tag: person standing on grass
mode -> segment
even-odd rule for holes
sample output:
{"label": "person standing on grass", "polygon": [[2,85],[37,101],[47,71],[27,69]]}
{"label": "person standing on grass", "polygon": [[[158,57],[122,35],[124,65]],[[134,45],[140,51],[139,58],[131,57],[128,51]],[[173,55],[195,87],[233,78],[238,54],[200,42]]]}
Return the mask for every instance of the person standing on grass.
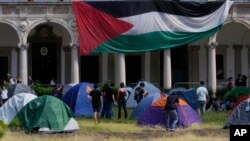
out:
{"label": "person standing on grass", "polygon": [[200,87],[198,87],[196,91],[197,97],[197,113],[200,115],[205,113],[206,109],[206,104],[208,100],[208,91],[206,87],[204,85],[204,81],[200,81]]}
{"label": "person standing on grass", "polygon": [[115,92],[113,86],[114,88],[114,83],[112,82],[109,83],[111,84],[106,84],[103,90],[104,99],[104,103],[101,115],[102,119],[104,116],[104,118],[111,119],[114,114],[113,111],[113,105],[115,102]]}
{"label": "person standing on grass", "polygon": [[108,100],[108,106],[107,107],[108,111],[107,118],[109,118],[109,119],[113,117],[111,116],[114,116],[113,108],[115,101],[116,103],[115,96],[115,92],[116,94],[114,87],[114,83],[112,82],[110,82],[110,86],[108,88],[106,92]]}
{"label": "person standing on grass", "polygon": [[179,120],[178,115],[176,109],[176,105],[180,104],[179,103],[179,98],[175,91],[174,93],[170,94],[167,98],[166,105],[165,104],[166,118],[166,130],[171,132],[174,131],[175,128],[177,123],[178,123],[178,118]]}
{"label": "person standing on grass", "polygon": [[102,89],[101,94],[102,92],[103,102],[101,114],[101,118],[104,118],[106,116],[107,110],[107,105],[108,101],[107,103],[107,97],[105,92],[108,87],[109,87],[108,83],[105,83]]}
{"label": "person standing on grass", "polygon": [[89,95],[90,95],[90,99],[92,104],[93,112],[94,112],[93,116],[96,124],[99,123],[100,123],[100,112],[101,106],[103,102],[101,91],[96,88],[98,87],[96,83],[94,85],[94,90],[91,91]]}
{"label": "person standing on grass", "polygon": [[122,118],[121,117],[121,110],[123,107],[124,113],[124,117],[126,120],[127,116],[126,102],[126,98],[125,98],[127,95],[126,89],[124,87],[124,83],[122,83],[124,82],[120,83],[120,88],[118,90],[118,96],[117,100],[118,104],[118,119]]}

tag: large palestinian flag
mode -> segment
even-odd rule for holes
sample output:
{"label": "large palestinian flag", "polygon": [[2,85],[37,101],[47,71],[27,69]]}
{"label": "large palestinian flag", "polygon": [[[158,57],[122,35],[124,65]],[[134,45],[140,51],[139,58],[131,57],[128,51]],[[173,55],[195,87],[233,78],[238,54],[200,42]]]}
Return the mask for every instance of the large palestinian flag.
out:
{"label": "large palestinian flag", "polygon": [[203,3],[195,2],[181,2],[157,0],[143,1],[105,1],[93,2],[73,1],[73,7],[76,18],[79,33],[80,51],[81,55],[93,53],[126,53],[152,51],[185,45],[209,36],[217,32],[220,28],[227,17],[230,8],[233,2],[228,0],[224,1],[216,1]]}

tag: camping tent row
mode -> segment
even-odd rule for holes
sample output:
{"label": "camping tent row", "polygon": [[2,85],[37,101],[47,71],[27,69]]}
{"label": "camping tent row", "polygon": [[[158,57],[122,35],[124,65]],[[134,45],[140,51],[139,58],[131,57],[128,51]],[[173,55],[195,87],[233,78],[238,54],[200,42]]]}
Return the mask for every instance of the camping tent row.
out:
{"label": "camping tent row", "polygon": [[[132,119],[139,119],[140,117],[147,109],[149,107],[155,102],[165,96],[165,94],[160,92],[160,89],[156,87],[152,84],[145,81],[141,81],[136,85],[134,89],[130,87],[125,87],[128,93],[127,102],[127,107],[134,108],[134,109],[130,117]],[[75,85],[68,90],[63,96],[63,100],[71,109],[76,117],[80,116],[91,117],[93,116],[92,104],[91,103],[88,96],[89,92],[93,89],[93,84],[91,83],[84,82]],[[169,94],[173,93],[171,92],[176,92],[179,96],[180,97],[187,102],[187,105],[183,106],[178,110],[186,108],[182,108],[186,106],[191,108],[192,109],[188,111],[191,111],[196,110],[196,90],[194,89],[190,89],[176,88],[178,89],[173,89]],[[141,82],[145,83],[145,88],[148,92],[148,95],[142,99],[140,103],[137,104],[135,100],[134,99],[134,90],[139,86]],[[191,112],[195,115],[197,113],[193,112]],[[188,125],[186,124],[187,125],[182,125],[184,126]]]}
{"label": "camping tent row", "polygon": [[73,117],[73,114],[71,110],[64,102],[59,99],[55,97],[46,95],[38,97],[36,95],[28,93],[20,93],[15,95],[6,101],[0,108],[0,119],[7,125],[16,118],[21,123],[21,127],[30,132],[48,133],[63,132],[70,132],[75,131],[80,129],[76,121]]}
{"label": "camping tent row", "polygon": [[[76,84],[69,89],[63,96],[63,100],[71,109],[76,117],[80,116],[91,117],[93,116],[93,112],[92,105],[89,99],[89,93],[93,88],[94,83],[83,82],[82,83]],[[127,87],[124,88],[127,90],[127,108],[135,108],[137,105],[136,101],[134,99],[134,90],[135,89],[140,86],[138,85],[142,82],[145,84],[145,88],[149,93],[150,94],[157,93],[159,94],[160,92],[159,88],[155,87],[154,85],[150,83],[145,81],[140,81],[135,88]]]}
{"label": "camping tent row", "polygon": [[[65,94],[63,98],[67,99],[70,103],[67,104],[71,106],[70,108],[73,109],[75,116],[77,115],[76,113],[84,114],[84,112],[89,114],[89,116],[92,116],[92,109],[91,104],[88,98],[88,94],[91,89],[93,89],[93,84],[89,83],[81,83],[74,86]],[[12,117],[7,120],[6,121],[7,124],[17,115],[18,118],[21,119],[24,128],[32,132],[34,125],[27,125],[31,122],[25,120],[31,120],[33,119],[29,117],[27,113],[31,113],[35,114],[39,111],[39,107],[40,107],[39,103],[46,103],[40,101],[42,100],[38,100],[32,104],[31,105],[25,97],[29,97],[30,94],[18,94],[13,97],[14,101],[20,100],[21,99],[17,97],[26,96],[23,98],[26,102],[17,102],[20,103],[24,103],[24,104],[20,106],[13,106],[14,104],[7,104],[12,99],[8,100],[6,104],[6,105],[12,105],[12,108],[10,108],[11,106],[7,108],[2,108],[4,109],[13,109],[14,112],[11,114],[12,116],[7,115],[6,117]],[[131,118],[135,118],[139,119],[138,123],[143,123],[145,126],[145,122],[141,119],[141,115],[147,114],[150,110],[153,104],[154,103],[160,100],[167,101],[163,99],[165,95],[165,94],[155,91],[154,93],[150,92],[150,89],[148,89],[149,93],[149,95],[142,100],[136,107],[131,116]],[[47,125],[44,125],[44,119],[46,116],[40,114],[40,117],[35,115],[29,115],[36,118],[36,121],[40,121],[37,123],[34,121],[31,123],[36,123],[36,127],[42,127],[36,130],[39,130],[37,131],[55,132],[64,131],[66,130],[61,128],[63,127],[50,128],[46,128]],[[56,98],[51,96],[45,96],[49,98],[48,99],[53,99],[48,101],[47,98],[42,99],[48,102],[47,106],[42,108],[51,109],[55,109],[50,107],[55,107],[57,106],[52,104],[56,102],[56,100],[61,102],[64,106],[62,106],[66,108],[66,112],[64,112],[60,111],[65,115],[71,117],[69,122],[70,121],[75,121],[73,120],[71,119],[72,117],[69,113],[69,109],[63,102]],[[58,119],[57,117],[53,117],[52,119],[47,119],[47,123],[53,119]],[[60,125],[65,126],[65,122],[58,124],[54,124],[56,125]],[[35,98],[29,100],[37,99],[44,98],[42,97],[38,97],[40,98]],[[21,110],[22,112],[22,114],[16,114],[20,111]],[[23,105],[25,110],[22,110],[21,109],[20,107],[23,107]],[[77,122],[73,122],[69,125],[73,125],[75,124],[72,124]],[[183,124],[183,126],[190,125],[188,124]],[[55,111],[47,110],[53,113]],[[78,101],[80,104],[76,105]],[[158,117],[161,117],[165,114],[161,114],[163,115]],[[149,116],[143,116],[147,118]],[[24,105],[27,105],[26,104],[31,106],[26,106]],[[65,119],[69,119],[69,118],[63,118]],[[62,114],[58,114],[56,115],[60,115]],[[1,119],[5,119],[7,118],[3,118]],[[147,89],[147,84],[146,87]],[[131,88],[130,89],[132,92]],[[55,101],[53,102],[50,101]],[[162,106],[165,104],[161,105]],[[158,107],[159,109],[159,104]],[[28,116],[26,117],[23,116]]]}

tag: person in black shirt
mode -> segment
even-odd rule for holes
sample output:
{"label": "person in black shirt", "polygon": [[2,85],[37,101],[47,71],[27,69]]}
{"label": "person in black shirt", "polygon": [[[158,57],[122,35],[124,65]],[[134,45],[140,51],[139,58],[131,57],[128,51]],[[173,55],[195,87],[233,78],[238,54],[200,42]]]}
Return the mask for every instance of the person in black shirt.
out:
{"label": "person in black shirt", "polygon": [[135,94],[134,98],[136,101],[138,105],[142,99],[146,96],[148,95],[148,93],[146,89],[145,90],[145,85],[142,81],[139,85],[140,86],[135,89]]}
{"label": "person in black shirt", "polygon": [[104,117],[109,119],[114,115],[113,110],[113,105],[115,101],[115,92],[113,88],[114,87],[114,83],[112,82],[111,81],[109,86],[107,83],[105,90],[104,88],[105,103],[104,106],[102,110],[101,116],[102,118]]}
{"label": "person in black shirt", "polygon": [[[174,131],[175,128],[178,121],[178,116],[177,112],[175,108],[176,104],[179,104],[179,99],[178,95],[174,92],[174,93],[169,95],[167,98],[165,109],[166,113],[166,129],[169,131]],[[172,120],[172,124],[171,122]]]}
{"label": "person in black shirt", "polygon": [[127,114],[126,103],[126,98],[125,98],[127,95],[126,89],[124,87],[124,83],[122,83],[124,82],[120,83],[120,88],[118,90],[118,96],[117,100],[118,104],[118,119],[122,118],[121,117],[121,108],[123,108],[124,112],[124,118],[127,118]]}
{"label": "person in black shirt", "polygon": [[102,101],[102,96],[101,91],[96,88],[98,87],[97,84],[94,84],[94,90],[91,91],[89,95],[90,95],[90,97],[93,109],[94,115],[93,114],[95,122],[96,123],[100,123],[100,112],[99,114],[101,106],[103,102]]}
{"label": "person in black shirt", "polygon": [[237,78],[235,80],[235,85],[236,87],[242,85],[240,84],[241,82],[241,74],[237,74]]}

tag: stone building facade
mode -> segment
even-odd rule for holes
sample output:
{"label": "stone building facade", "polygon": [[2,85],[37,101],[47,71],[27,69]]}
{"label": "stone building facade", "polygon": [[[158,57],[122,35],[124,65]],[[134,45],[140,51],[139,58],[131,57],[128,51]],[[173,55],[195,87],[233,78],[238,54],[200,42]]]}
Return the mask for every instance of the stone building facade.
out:
{"label": "stone building facade", "polygon": [[250,69],[250,39],[250,1],[240,0],[235,2],[231,8],[227,21],[216,35],[185,46],[160,51],[130,54],[100,54],[80,56],[78,52],[78,36],[76,22],[70,0],[35,0],[31,1],[27,0],[0,0],[0,77],[1,81],[6,78],[6,73],[10,73],[13,77],[20,77],[25,84],[29,75],[32,75],[33,79],[41,81],[44,84],[48,84],[51,78],[55,78],[58,83],[62,84],[87,81],[90,82],[104,82],[108,80],[113,80],[117,85],[121,82],[126,82],[126,84],[135,83],[138,79],[143,79],[157,84],[161,87],[169,88],[176,87],[178,84],[185,85],[197,84],[200,80],[204,80],[209,88],[215,89],[219,86],[223,86],[229,76],[235,78],[237,74],[243,74],[249,77]]}

